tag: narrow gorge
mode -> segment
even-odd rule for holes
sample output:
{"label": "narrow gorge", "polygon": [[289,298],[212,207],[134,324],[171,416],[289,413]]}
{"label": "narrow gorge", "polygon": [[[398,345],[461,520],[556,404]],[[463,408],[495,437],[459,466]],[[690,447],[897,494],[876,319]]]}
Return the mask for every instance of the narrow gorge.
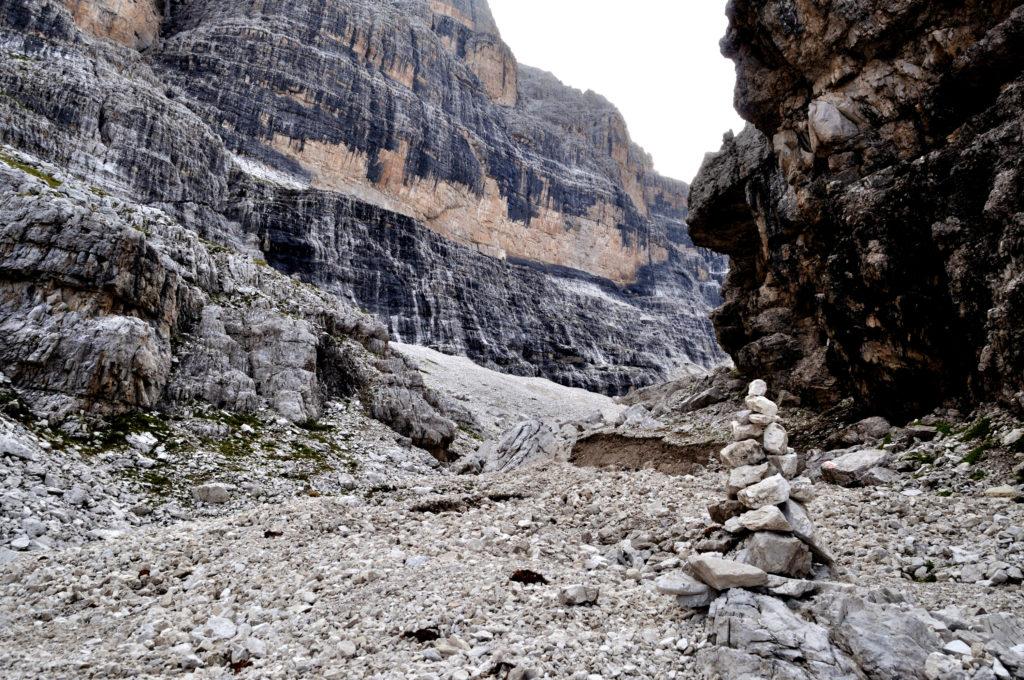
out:
{"label": "narrow gorge", "polygon": [[[1024,680],[1024,5],[1010,0],[715,0],[699,3],[489,0],[0,0],[0,678],[329,678],[352,680]],[[723,128],[714,65],[735,66],[735,109],[747,124],[706,156],[692,185],[660,175],[666,143],[648,155],[610,99],[518,61],[515,52],[549,39],[597,82],[616,83],[580,41],[595,43],[634,86],[614,95],[634,125],[658,100],[671,87],[686,96],[661,135],[704,146],[706,121]],[[676,59],[655,59],[651,46],[669,36]],[[697,37],[724,34],[720,56]]]}

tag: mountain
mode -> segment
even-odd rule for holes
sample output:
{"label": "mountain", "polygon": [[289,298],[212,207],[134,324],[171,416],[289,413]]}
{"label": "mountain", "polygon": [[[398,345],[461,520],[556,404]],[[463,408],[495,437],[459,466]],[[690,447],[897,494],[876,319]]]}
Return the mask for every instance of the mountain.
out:
{"label": "mountain", "polygon": [[[233,0],[157,2],[12,0],[0,7],[0,136],[9,166],[27,165],[136,208],[159,210],[169,223],[196,235],[212,254],[223,247],[327,293],[338,307],[371,315],[384,327],[377,335],[466,355],[487,367],[612,394],[672,376],[694,365],[708,368],[725,360],[706,315],[718,301],[726,260],[691,244],[686,225],[688,186],[657,175],[649,156],[631,142],[622,115],[601,96],[568,88],[549,74],[518,65],[499,33],[485,1],[419,0],[300,2]],[[112,352],[99,337],[85,347],[62,339],[45,367],[38,366],[21,322],[38,306],[38,289],[24,282],[44,279],[53,288],[100,288],[104,302],[89,307],[88,322],[103,325],[111,314],[141,320],[161,346],[156,380],[146,372],[145,388],[127,390],[115,380],[81,377],[73,407],[119,408],[171,399],[172,373],[193,362],[177,352],[206,327],[201,303],[183,318],[106,299],[106,283],[89,272],[48,271],[38,261],[24,258],[0,268],[0,277],[19,292],[6,296],[2,317],[19,332],[0,343],[14,383],[40,394],[64,394],[63,378],[51,374],[59,365],[107,365],[103,375],[130,375],[139,352]],[[26,233],[12,230],[2,251],[21,258]],[[307,370],[322,385],[323,361]],[[69,261],[90,257],[72,248],[64,257]],[[231,402],[207,387],[205,398]]]}
{"label": "mountain", "polygon": [[847,396],[893,416],[916,416],[947,399],[994,400],[1023,409],[1024,225],[1022,146],[1024,8],[1017,2],[922,3],[869,1],[804,3],[732,1],[729,7],[731,27],[722,47],[738,66],[737,107],[752,126],[735,138],[728,137],[721,152],[707,159],[692,191],[691,224],[696,243],[731,255],[733,267],[715,323],[720,340],[743,372],[767,376],[811,405],[830,405]]}

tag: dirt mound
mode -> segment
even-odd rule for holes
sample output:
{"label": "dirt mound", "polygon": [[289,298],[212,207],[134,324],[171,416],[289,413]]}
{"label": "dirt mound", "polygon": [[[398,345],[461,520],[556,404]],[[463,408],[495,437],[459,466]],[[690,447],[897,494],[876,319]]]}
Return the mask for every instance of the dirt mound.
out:
{"label": "dirt mound", "polygon": [[678,475],[691,474],[705,467],[718,445],[712,442],[705,442],[686,444],[676,444],[657,436],[631,436],[614,433],[600,433],[579,440],[573,448],[570,460],[573,464],[583,467],[603,467],[610,466],[630,470],[653,469],[666,474]]}

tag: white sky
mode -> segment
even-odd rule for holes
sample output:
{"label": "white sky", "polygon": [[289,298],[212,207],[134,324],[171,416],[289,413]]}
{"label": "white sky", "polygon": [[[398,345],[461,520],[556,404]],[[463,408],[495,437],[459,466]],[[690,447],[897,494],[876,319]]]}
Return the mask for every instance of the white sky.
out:
{"label": "white sky", "polygon": [[690,181],[696,173],[706,152],[719,150],[723,133],[732,128],[738,132],[744,124],[732,107],[734,80],[733,64],[720,55],[718,41],[726,32],[725,0],[489,0],[504,40],[510,45],[520,63],[550,71],[567,84],[582,90],[591,89],[605,96],[622,111],[633,139],[653,155],[657,170],[664,175]]}

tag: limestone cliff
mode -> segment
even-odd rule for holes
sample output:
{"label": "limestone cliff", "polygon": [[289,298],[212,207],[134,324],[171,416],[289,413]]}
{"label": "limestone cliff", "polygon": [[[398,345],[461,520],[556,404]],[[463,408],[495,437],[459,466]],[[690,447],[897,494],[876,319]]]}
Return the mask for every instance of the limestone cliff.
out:
{"label": "limestone cliff", "polygon": [[825,405],[850,394],[897,415],[912,415],[948,397],[998,398],[1023,408],[1024,231],[1022,121],[1024,109],[1024,7],[1010,1],[941,3],[872,0],[798,2],[733,0],[729,6],[730,28],[722,48],[737,64],[736,107],[753,125],[707,160],[693,188],[691,221],[695,241],[733,256],[724,305],[715,318],[720,341],[744,372],[772,376],[772,383]]}
{"label": "limestone cliff", "polygon": [[176,4],[164,29],[165,41],[155,58],[161,75],[194,98],[234,152],[293,175],[300,184],[347,194],[414,218],[441,235],[494,256],[519,258],[577,269],[623,284],[635,281],[642,266],[667,261],[670,244],[651,225],[652,189],[660,183],[649,158],[631,142],[621,115],[603,97],[575,92],[548,75],[518,67],[510,50],[501,40],[485,2],[450,2],[414,0],[351,0],[329,3],[238,0],[191,0]]}
{"label": "limestone cliff", "polygon": [[[293,419],[316,417],[326,397],[372,391],[371,407],[393,421],[417,411],[427,430],[406,422],[408,434],[433,449],[450,440],[452,424],[432,411],[437,406],[380,345],[390,336],[465,354],[488,366],[613,393],[669,376],[689,363],[708,366],[723,360],[705,314],[717,301],[724,260],[692,245],[686,228],[687,186],[655,175],[648,156],[630,142],[622,117],[606,100],[566,88],[548,74],[518,67],[481,0],[302,3],[190,0],[167,3],[10,0],[0,5],[0,142],[8,171],[57,178],[54,186],[13,176],[3,187],[0,206],[21,211],[20,190],[48,195],[16,218],[0,240],[0,321],[8,331],[0,339],[4,370],[41,410],[58,418],[82,409],[104,413],[199,399],[242,410],[266,402]],[[255,277],[247,262],[262,262],[326,291],[315,303],[267,272]],[[145,242],[153,229],[120,213],[155,211],[177,236]],[[379,325],[365,333],[357,307],[377,317]]]}

